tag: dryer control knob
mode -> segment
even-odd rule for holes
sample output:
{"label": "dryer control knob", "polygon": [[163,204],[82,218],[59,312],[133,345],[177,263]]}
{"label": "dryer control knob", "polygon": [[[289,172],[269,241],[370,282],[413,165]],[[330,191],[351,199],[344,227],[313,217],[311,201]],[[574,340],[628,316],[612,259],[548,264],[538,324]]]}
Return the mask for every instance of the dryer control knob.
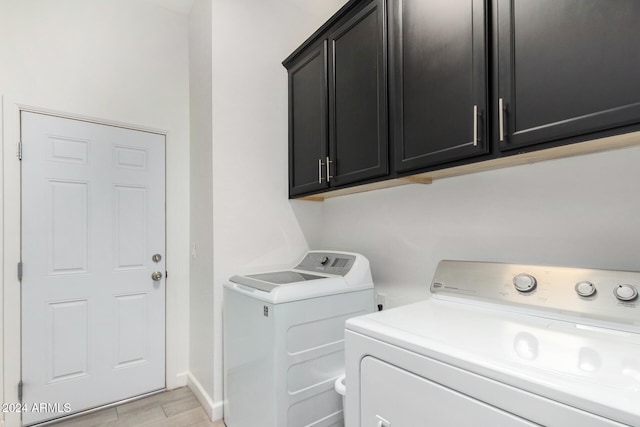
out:
{"label": "dryer control knob", "polygon": [[575,286],[575,290],[577,294],[583,297],[588,297],[594,295],[596,292],[596,288],[594,284],[590,282],[586,281],[580,281],[582,282],[578,282]]}
{"label": "dryer control knob", "polygon": [[637,290],[634,286],[627,284],[619,284],[614,290],[614,294],[618,300],[623,301],[631,301],[637,298],[638,294]]}
{"label": "dryer control knob", "polygon": [[516,275],[513,279],[513,284],[516,289],[520,292],[529,292],[535,289],[537,284],[536,278],[528,274],[523,273]]}
{"label": "dryer control knob", "polygon": [[328,263],[329,259],[329,257],[325,255],[326,256],[323,256],[320,260],[320,264],[322,265],[326,265]]}

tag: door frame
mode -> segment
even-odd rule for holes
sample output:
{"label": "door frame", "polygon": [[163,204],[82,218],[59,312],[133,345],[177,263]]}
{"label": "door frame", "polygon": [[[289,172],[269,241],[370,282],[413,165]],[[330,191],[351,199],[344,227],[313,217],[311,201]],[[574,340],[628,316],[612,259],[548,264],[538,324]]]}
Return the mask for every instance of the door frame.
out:
{"label": "door frame", "polygon": [[[17,265],[22,256],[21,239],[22,232],[21,215],[21,164],[17,157],[18,143],[21,139],[21,112],[29,112],[158,134],[165,137],[165,251],[167,271],[184,269],[175,259],[173,263],[166,249],[172,245],[166,201],[169,195],[167,189],[169,156],[166,155],[169,141],[167,130],[148,127],[21,104],[0,96],[0,136],[2,143],[2,150],[0,154],[4,175],[0,174],[0,206],[0,241],[2,245],[0,251],[0,268],[3,273],[1,290],[4,296],[0,309],[0,339],[2,343],[2,350],[0,354],[0,365],[5,368],[0,370],[0,401],[8,403],[18,403],[18,384],[21,380],[21,323],[22,319],[21,306],[21,284],[17,276]],[[170,389],[187,385],[187,372],[178,372],[179,349],[177,345],[179,334],[168,326],[172,324],[179,324],[177,303],[180,298],[177,287],[172,286],[169,277],[165,277],[165,388]],[[21,413],[5,413],[0,416],[0,427],[21,426]],[[8,325],[20,325],[16,327]]]}

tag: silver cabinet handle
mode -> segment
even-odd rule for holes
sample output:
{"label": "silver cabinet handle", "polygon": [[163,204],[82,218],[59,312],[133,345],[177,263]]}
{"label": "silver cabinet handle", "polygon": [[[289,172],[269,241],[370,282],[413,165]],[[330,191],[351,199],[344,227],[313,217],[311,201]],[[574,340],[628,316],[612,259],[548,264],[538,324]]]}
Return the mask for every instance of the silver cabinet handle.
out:
{"label": "silver cabinet handle", "polygon": [[477,105],[474,105],[473,110],[473,145],[476,146],[478,145],[478,109]]}
{"label": "silver cabinet handle", "polygon": [[499,97],[499,138],[500,142],[504,142],[504,116],[503,99]]}
{"label": "silver cabinet handle", "polygon": [[156,271],[152,273],[151,277],[153,281],[159,281],[161,280],[163,275],[161,272],[157,271]]}
{"label": "silver cabinet handle", "polygon": [[324,165],[324,164],[322,161],[322,159],[318,159],[318,183],[321,184],[323,179],[322,174],[322,169]]}
{"label": "silver cabinet handle", "polygon": [[327,178],[328,183],[333,177],[330,173],[330,164],[334,163],[330,160],[329,156],[327,156],[326,159],[326,167],[327,173],[326,171]]}

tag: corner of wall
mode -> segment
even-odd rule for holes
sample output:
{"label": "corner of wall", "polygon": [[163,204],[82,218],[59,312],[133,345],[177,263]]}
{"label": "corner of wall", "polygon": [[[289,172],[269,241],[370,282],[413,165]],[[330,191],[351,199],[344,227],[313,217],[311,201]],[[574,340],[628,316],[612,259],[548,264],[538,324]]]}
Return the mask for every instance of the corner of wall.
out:
{"label": "corner of wall", "polygon": [[223,401],[215,402],[213,400],[192,373],[190,371],[187,375],[187,385],[194,394],[211,420],[216,421],[223,418]]}
{"label": "corner of wall", "polygon": [[188,385],[188,382],[189,372],[181,372],[183,373],[179,373],[176,375],[176,379],[173,387],[168,386],[169,389],[184,387]]}
{"label": "corner of wall", "polygon": [[212,132],[212,4],[210,0],[195,0],[188,19],[190,96],[190,145],[189,149],[190,163],[189,189],[190,193],[189,232],[190,238],[189,323],[189,370],[187,382],[211,417],[214,412],[211,396],[215,396],[213,364],[210,362],[216,358],[212,330],[218,322],[214,314],[214,296],[212,287],[213,265],[213,175]]}

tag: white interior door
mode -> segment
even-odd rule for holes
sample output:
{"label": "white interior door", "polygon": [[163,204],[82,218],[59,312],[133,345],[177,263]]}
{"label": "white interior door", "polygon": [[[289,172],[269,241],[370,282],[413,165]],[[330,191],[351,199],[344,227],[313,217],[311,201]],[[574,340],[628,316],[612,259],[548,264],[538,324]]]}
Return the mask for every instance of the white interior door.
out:
{"label": "white interior door", "polygon": [[[39,114],[23,112],[21,116],[23,149],[22,172],[22,370],[24,414],[23,423],[27,425],[73,413],[163,388],[165,383],[165,141],[162,135]],[[163,258],[156,262],[151,258],[157,253]],[[160,277],[152,278],[153,272],[161,272]]]}

